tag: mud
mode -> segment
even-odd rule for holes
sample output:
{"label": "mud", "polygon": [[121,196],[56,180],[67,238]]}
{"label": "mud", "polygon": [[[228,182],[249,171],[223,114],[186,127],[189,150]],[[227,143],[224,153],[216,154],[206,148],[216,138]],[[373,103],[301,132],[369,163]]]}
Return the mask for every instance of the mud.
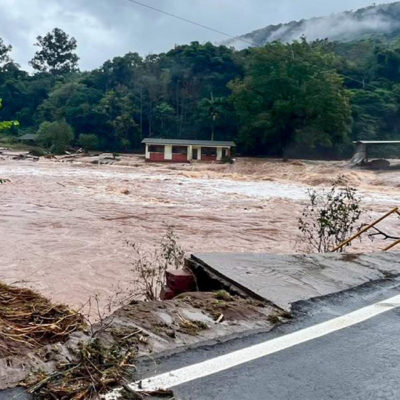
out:
{"label": "mud", "polygon": [[139,357],[146,358],[149,353],[158,355],[178,351],[188,346],[195,346],[208,341],[231,337],[242,334],[247,331],[270,330],[275,324],[287,321],[287,316],[276,306],[227,294],[222,299],[218,292],[195,292],[183,294],[173,300],[162,302],[156,301],[131,303],[119,309],[104,321],[104,327],[97,336],[108,346],[117,343],[128,348],[136,348]]}
{"label": "mud", "polygon": [[[142,158],[137,156],[123,156],[110,165],[94,164],[90,157],[38,161],[2,159],[0,163],[0,177],[12,181],[0,185],[0,280],[31,287],[54,300],[79,307],[92,295],[99,293],[104,299],[112,295],[119,284],[126,284],[130,275],[130,253],[126,240],[150,246],[158,242],[168,224],[173,226],[184,248],[190,252],[254,252],[293,253],[300,250],[298,246],[297,221],[309,186],[327,186],[338,174],[344,174],[348,182],[360,189],[370,220],[400,203],[400,174],[399,170],[377,171],[351,170],[342,162],[317,162],[239,159],[234,165],[182,164],[145,164]],[[354,251],[377,251],[387,243],[364,241],[355,245]],[[392,232],[400,232],[399,220],[395,216],[382,225]]]}

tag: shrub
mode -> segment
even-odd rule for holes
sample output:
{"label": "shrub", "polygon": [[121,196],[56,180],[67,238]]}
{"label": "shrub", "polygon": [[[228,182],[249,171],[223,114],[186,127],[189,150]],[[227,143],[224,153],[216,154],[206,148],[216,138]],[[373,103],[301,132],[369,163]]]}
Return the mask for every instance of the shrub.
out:
{"label": "shrub", "polygon": [[[302,243],[307,247],[307,251],[312,251],[320,253],[324,253],[330,251],[350,237],[354,231],[362,213],[360,205],[361,199],[358,194],[356,189],[349,186],[345,183],[344,177],[340,176],[332,185],[329,190],[323,190],[319,192],[312,190],[308,190],[309,202],[305,207],[301,216],[298,221],[298,227],[302,235]],[[339,250],[344,251],[346,246]]]}
{"label": "shrub", "polygon": [[86,151],[91,150],[97,150],[99,146],[99,141],[98,137],[94,134],[80,134],[79,137],[78,142],[81,147]]}
{"label": "shrub", "polygon": [[52,122],[44,121],[40,126],[38,132],[38,140],[44,147],[49,148],[52,153],[59,154],[63,154],[68,147],[72,141],[74,137],[73,129],[69,124],[64,121],[58,121]]}
{"label": "shrub", "polygon": [[146,251],[135,243],[128,243],[133,251],[132,270],[136,276],[132,286],[136,289],[135,297],[142,297],[148,301],[159,300],[162,287],[165,283],[166,279],[166,271],[169,269],[178,269],[183,267],[184,263],[184,251],[180,246],[174,232],[170,226],[160,243],[160,247],[155,247],[150,251]]}
{"label": "shrub", "polygon": [[31,155],[37,157],[41,157],[45,155],[47,153],[41,148],[34,148],[29,151],[30,156]]}

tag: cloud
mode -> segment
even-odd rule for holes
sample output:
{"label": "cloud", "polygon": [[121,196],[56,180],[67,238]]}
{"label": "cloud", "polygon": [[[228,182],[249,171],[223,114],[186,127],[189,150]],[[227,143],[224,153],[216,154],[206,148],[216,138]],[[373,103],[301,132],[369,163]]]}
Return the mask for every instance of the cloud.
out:
{"label": "cloud", "polygon": [[[105,60],[130,51],[136,51],[143,55],[169,50],[176,44],[188,43],[192,40],[221,42],[225,37],[136,5],[127,0],[0,0],[0,36],[8,43],[13,44],[13,58],[26,69],[35,51],[33,44],[37,35],[42,35],[56,27],[60,27],[77,39],[81,69],[90,69],[100,66]],[[371,4],[366,0],[338,0],[334,1],[308,0],[281,0],[278,4],[275,0],[142,0],[147,4],[210,26],[236,36],[272,24],[327,14],[345,9],[362,7]]]}
{"label": "cloud", "polygon": [[289,42],[300,38],[303,36],[310,40],[323,39],[327,38],[333,40],[345,40],[350,37],[354,37],[362,35],[366,33],[375,32],[386,33],[396,28],[400,28],[400,21],[396,21],[392,18],[388,16],[376,13],[375,8],[362,13],[362,16],[348,13],[339,13],[323,18],[314,18],[295,25],[294,29],[291,24],[284,25],[270,35],[268,41],[279,40]]}

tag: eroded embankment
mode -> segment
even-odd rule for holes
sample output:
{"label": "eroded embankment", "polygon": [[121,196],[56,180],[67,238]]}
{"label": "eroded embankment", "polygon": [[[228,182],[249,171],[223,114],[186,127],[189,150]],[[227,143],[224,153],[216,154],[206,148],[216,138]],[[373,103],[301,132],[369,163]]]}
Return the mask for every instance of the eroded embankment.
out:
{"label": "eroded embankment", "polygon": [[250,330],[268,330],[289,316],[277,307],[247,298],[234,296],[222,290],[211,293],[200,292],[183,294],[171,301],[132,302],[122,307],[108,317],[93,325],[80,314],[69,309],[65,306],[51,304],[48,300],[30,290],[2,285],[0,291],[0,390],[19,385],[38,399],[98,399],[100,394],[105,394],[114,388],[123,386],[125,382],[132,380],[136,372],[136,360],[141,357],[154,357],[210,341],[227,339]]}

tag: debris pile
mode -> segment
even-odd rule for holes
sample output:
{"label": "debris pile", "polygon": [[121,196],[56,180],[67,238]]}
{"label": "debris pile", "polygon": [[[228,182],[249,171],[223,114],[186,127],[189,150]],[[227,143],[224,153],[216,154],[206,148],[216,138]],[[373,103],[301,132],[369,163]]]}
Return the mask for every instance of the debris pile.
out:
{"label": "debris pile", "polygon": [[39,372],[33,374],[24,382],[24,386],[38,399],[71,399],[78,400],[99,399],[100,394],[106,394],[110,389],[123,383],[125,378],[131,377],[136,368],[133,362],[135,355],[135,351],[124,351],[118,346],[106,347],[101,343],[99,339],[94,339],[86,343],[80,343],[74,360],[60,365],[54,373],[50,374]]}
{"label": "debris pile", "polygon": [[23,355],[30,351],[37,349],[45,345],[54,343],[65,342],[71,333],[82,328],[84,321],[82,316],[78,313],[71,310],[66,305],[54,305],[47,299],[29,289],[13,287],[0,283],[0,358],[12,356]]}
{"label": "debris pile", "polygon": [[29,359],[40,359],[44,362],[36,367],[28,362],[26,365],[27,373],[20,384],[37,399],[73,399],[77,400],[98,399],[100,394],[104,394],[116,386],[123,384],[125,377],[131,377],[135,369],[133,361],[136,356],[136,347],[125,348],[118,340],[109,346],[96,337],[85,334],[89,331],[83,316],[79,313],[71,310],[66,306],[53,304],[47,299],[29,289],[9,286],[0,282],[0,359],[8,359],[11,367],[14,359],[25,357]]}

